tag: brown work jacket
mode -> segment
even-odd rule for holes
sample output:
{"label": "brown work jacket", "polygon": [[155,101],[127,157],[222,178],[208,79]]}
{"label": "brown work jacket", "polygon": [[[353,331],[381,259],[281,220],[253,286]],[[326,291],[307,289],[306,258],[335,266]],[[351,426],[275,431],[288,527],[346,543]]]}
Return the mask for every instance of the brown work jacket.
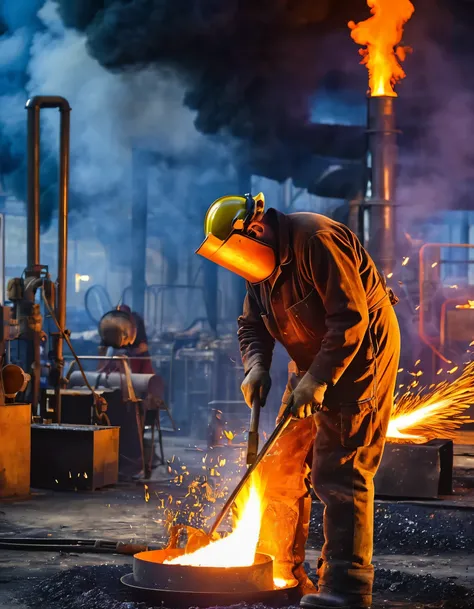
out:
{"label": "brown work jacket", "polygon": [[341,404],[373,397],[377,347],[375,336],[371,331],[371,322],[375,312],[394,303],[384,281],[372,260],[355,235],[345,226],[319,214],[305,213],[283,214],[271,208],[267,213],[269,220],[277,227],[279,264],[271,278],[257,284],[248,283],[243,313],[238,320],[238,335],[243,363],[246,373],[258,362],[269,370],[275,339],[282,344],[301,372],[309,371],[317,380],[328,384],[326,400]]}

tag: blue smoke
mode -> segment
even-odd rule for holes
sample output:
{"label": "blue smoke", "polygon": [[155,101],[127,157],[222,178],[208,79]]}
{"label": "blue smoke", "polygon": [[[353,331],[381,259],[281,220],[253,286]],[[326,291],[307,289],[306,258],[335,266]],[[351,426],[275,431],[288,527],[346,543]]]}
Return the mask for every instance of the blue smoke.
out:
{"label": "blue smoke", "polygon": [[[3,25],[3,33],[0,39],[0,171],[6,189],[12,192],[20,199],[24,199],[26,189],[25,168],[26,146],[26,113],[23,107],[27,98],[28,68],[31,55],[31,50],[35,35],[42,30],[42,25],[38,17],[38,12],[45,0],[5,0],[1,6],[0,19]],[[43,221],[49,223],[49,214],[43,214]],[[46,168],[52,163],[46,163]]]}

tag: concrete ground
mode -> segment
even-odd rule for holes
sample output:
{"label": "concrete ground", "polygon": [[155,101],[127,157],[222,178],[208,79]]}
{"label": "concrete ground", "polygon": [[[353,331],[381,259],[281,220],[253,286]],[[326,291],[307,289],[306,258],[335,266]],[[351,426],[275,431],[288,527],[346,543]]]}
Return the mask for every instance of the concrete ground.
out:
{"label": "concrete ground", "polygon": [[[474,432],[465,432],[457,438],[455,464],[458,495],[431,502],[377,502],[376,515],[375,563],[380,584],[376,594],[376,607],[474,607]],[[186,484],[178,485],[180,472],[189,472],[190,479],[208,465],[205,449],[185,439],[166,437],[165,442],[166,458],[173,462],[168,468],[161,466],[154,471],[151,481],[123,485],[90,493],[36,491],[27,499],[0,503],[0,538],[31,537],[100,539],[162,545],[167,541],[166,520],[175,508],[186,507],[188,515],[193,512]],[[41,582],[64,576],[76,566],[84,567],[84,573],[91,573],[90,568],[116,568],[120,574],[132,570],[132,556],[0,550],[0,607],[20,609],[40,606],[44,609],[79,607],[72,601],[43,601],[37,606],[25,597],[25,592],[45,589]],[[306,559],[314,568],[321,542],[321,505],[315,502]],[[147,607],[128,600],[120,603],[101,597],[100,603],[86,602],[84,608],[118,609]],[[231,455],[218,455],[218,461],[230,460],[236,451],[232,448]],[[100,588],[100,582],[92,587]]]}

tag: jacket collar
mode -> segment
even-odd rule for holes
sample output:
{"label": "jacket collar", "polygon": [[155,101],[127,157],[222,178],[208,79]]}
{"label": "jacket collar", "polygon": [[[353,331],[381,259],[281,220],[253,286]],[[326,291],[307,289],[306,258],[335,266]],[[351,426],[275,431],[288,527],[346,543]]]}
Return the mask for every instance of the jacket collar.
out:
{"label": "jacket collar", "polygon": [[279,265],[282,266],[288,264],[293,259],[293,254],[291,240],[290,223],[288,215],[285,214],[273,208],[269,208],[266,215],[276,231],[278,239],[278,245]]}

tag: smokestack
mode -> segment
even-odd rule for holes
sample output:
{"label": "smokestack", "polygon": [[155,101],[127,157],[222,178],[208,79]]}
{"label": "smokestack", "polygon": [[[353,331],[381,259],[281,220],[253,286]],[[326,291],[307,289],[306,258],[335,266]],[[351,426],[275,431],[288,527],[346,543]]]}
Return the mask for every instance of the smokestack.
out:
{"label": "smokestack", "polygon": [[377,266],[386,276],[393,271],[395,260],[396,236],[395,213],[395,181],[397,157],[397,132],[395,126],[395,96],[374,96],[368,98],[368,147],[370,186],[367,191],[364,207],[364,231],[363,240]]}

